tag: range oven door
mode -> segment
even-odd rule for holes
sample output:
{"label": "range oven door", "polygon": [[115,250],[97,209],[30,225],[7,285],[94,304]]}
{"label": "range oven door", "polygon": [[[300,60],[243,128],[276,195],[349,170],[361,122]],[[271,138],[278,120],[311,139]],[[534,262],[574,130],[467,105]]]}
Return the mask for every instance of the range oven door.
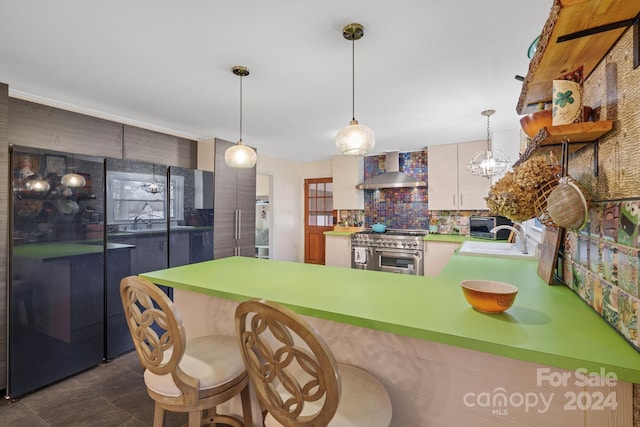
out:
{"label": "range oven door", "polygon": [[375,270],[375,256],[373,252],[373,248],[369,247],[352,246],[351,251],[351,268],[367,270]]}
{"label": "range oven door", "polygon": [[376,263],[375,270],[404,274],[423,275],[423,255],[421,250],[408,250],[386,249],[376,248]]}

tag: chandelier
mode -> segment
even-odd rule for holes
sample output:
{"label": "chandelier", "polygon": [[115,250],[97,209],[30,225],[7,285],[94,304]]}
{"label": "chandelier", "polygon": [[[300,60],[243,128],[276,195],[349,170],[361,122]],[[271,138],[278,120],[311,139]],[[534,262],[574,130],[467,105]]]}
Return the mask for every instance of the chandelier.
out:
{"label": "chandelier", "polygon": [[143,183],[142,186],[143,191],[153,194],[163,193],[165,189],[165,183],[157,179],[155,175],[155,164],[153,164],[153,176],[152,180]]}
{"label": "chandelier", "polygon": [[242,81],[244,77],[249,75],[249,68],[242,66],[233,66],[232,71],[235,75],[240,76],[240,137],[238,143],[228,148],[225,152],[225,162],[228,166],[236,168],[250,168],[254,167],[257,161],[257,153],[250,147],[245,145],[242,139]]}
{"label": "chandelier", "polygon": [[346,25],[343,29],[343,37],[348,40],[352,40],[352,119],[349,124],[338,131],[335,141],[337,151],[342,155],[351,156],[360,156],[365,154],[373,148],[375,144],[375,136],[372,130],[366,126],[359,124],[355,117],[355,62],[354,58],[355,50],[355,41],[363,37],[364,33],[364,28],[361,24],[353,23]]}
{"label": "chandelier", "polygon": [[474,175],[489,178],[493,176],[498,175],[506,171],[511,165],[509,158],[502,151],[496,150],[492,150],[490,128],[490,116],[494,114],[496,110],[485,110],[480,113],[487,118],[487,146],[486,151],[480,151],[473,156],[466,169]]}

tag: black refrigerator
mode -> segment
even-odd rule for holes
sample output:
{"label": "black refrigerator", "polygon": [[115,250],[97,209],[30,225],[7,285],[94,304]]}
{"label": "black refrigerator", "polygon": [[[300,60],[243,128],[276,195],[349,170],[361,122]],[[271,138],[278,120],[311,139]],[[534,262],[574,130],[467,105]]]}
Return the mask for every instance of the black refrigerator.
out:
{"label": "black refrigerator", "polygon": [[169,195],[169,267],[195,263],[213,259],[213,209],[214,173],[208,171],[170,166],[169,171],[169,180],[171,184]]}
{"label": "black refrigerator", "polygon": [[104,285],[103,268],[105,248],[102,231],[104,220],[103,190],[104,186],[104,163],[102,158],[74,155],[52,151],[13,146],[10,151],[11,171],[10,225],[8,308],[8,372],[7,395],[14,398],[99,364],[104,358]]}
{"label": "black refrigerator", "polygon": [[[168,227],[169,219],[168,194],[172,189],[167,183],[167,166],[145,162],[108,158],[105,162],[106,174],[106,195],[105,200],[106,238],[107,244],[122,247],[121,251],[109,251],[106,256],[105,305],[106,328],[105,359],[109,360],[134,349],[124,314],[119,292],[119,285],[122,277],[168,268]],[[171,297],[171,288],[162,288]]]}

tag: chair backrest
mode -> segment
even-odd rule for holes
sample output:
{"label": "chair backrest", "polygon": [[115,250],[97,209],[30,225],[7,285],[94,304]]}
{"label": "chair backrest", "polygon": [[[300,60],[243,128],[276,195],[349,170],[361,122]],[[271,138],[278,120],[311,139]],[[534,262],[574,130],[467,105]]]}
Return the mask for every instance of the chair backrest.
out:
{"label": "chair backrest", "polygon": [[286,427],[325,427],[334,416],[340,399],[341,385],[337,362],[328,346],[315,330],[300,316],[283,306],[270,301],[253,299],[239,304],[236,310],[236,329],[246,367],[260,403],[278,422]]}
{"label": "chair backrest", "polygon": [[198,385],[197,380],[182,372],[178,366],[184,354],[186,343],[186,337],[181,316],[168,296],[158,287],[146,279],[136,276],[129,276],[122,279],[120,285],[120,293],[126,319],[136,350],[144,368],[157,375],[171,374],[175,384],[183,393],[191,395],[197,393]]}

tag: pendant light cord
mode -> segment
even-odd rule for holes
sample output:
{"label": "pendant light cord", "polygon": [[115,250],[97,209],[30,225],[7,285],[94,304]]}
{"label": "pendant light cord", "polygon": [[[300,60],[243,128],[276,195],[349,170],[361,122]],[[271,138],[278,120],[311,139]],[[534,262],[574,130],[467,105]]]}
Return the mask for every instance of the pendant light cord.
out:
{"label": "pendant light cord", "polygon": [[352,120],[355,120],[355,57],[355,37],[352,37]]}
{"label": "pendant light cord", "polygon": [[241,142],[242,138],[242,78],[240,75],[240,91],[239,112],[239,139]]}
{"label": "pendant light cord", "polygon": [[487,151],[490,152],[491,152],[492,147],[491,147],[490,128],[490,115],[487,115]]}

